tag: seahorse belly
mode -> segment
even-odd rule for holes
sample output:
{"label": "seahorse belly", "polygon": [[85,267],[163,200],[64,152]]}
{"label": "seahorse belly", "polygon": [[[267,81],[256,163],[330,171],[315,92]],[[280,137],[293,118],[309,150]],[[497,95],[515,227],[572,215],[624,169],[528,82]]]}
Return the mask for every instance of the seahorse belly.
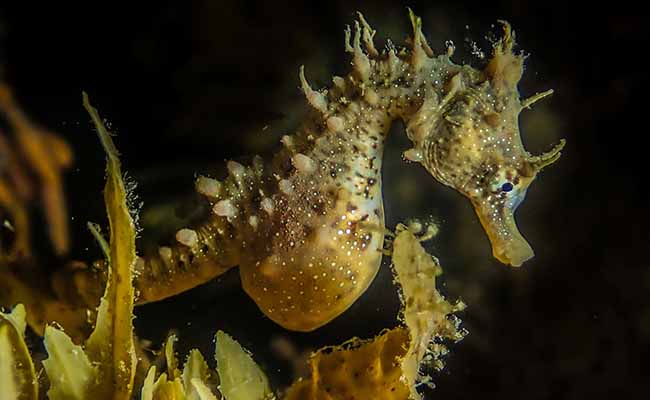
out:
{"label": "seahorse belly", "polygon": [[298,169],[289,179],[279,183],[281,189],[273,198],[273,225],[265,248],[258,248],[245,255],[240,266],[243,287],[268,317],[286,328],[301,331],[309,331],[324,325],[343,312],[367,289],[378,271],[382,256],[384,217],[380,181],[381,155],[384,139],[378,136],[373,146],[353,136],[333,135],[319,138],[316,146],[306,157],[315,164],[307,171]]}

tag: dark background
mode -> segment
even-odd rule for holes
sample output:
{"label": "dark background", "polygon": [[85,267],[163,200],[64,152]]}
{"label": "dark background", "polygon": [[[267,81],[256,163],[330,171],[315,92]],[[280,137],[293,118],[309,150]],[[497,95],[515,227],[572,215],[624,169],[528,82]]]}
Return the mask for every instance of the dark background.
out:
{"label": "dark background", "polygon": [[[620,2],[602,10],[593,4],[503,1],[482,4],[465,1],[444,2],[332,1],[323,4],[196,0],[119,5],[113,1],[67,7],[60,2],[0,2],[0,74],[13,87],[22,106],[33,118],[67,138],[76,152],[76,165],[66,176],[75,258],[90,260],[101,255],[85,228],[86,220],[105,222],[102,199],[104,156],[81,104],[81,90],[86,90],[102,114],[111,122],[126,170],[139,184],[138,192],[144,202],[142,247],[176,228],[174,219],[161,217],[180,204],[194,204],[191,181],[198,172],[221,175],[225,158],[244,160],[252,153],[271,154],[280,136],[294,128],[305,110],[297,79],[299,65],[305,64],[308,78],[318,87],[328,85],[331,75],[348,72],[348,61],[343,52],[343,26],[353,23],[355,10],[360,10],[378,32],[376,43],[380,48],[388,36],[401,45],[410,31],[406,4],[423,17],[423,28],[434,50],[442,53],[449,38],[457,44],[456,62],[484,63],[471,55],[467,38],[489,50],[486,34],[497,35],[496,19],[508,19],[517,33],[519,48],[530,54],[520,88],[524,97],[554,87],[555,95],[521,116],[523,139],[531,153],[541,153],[563,136],[568,143],[561,160],[541,174],[518,213],[519,226],[537,253],[522,269],[510,269],[493,261],[487,241],[468,201],[429,178],[425,171],[402,162],[399,155],[407,146],[401,124],[396,124],[386,153],[384,188],[389,226],[413,216],[440,222],[442,232],[427,247],[445,267],[442,291],[451,299],[462,298],[469,306],[461,316],[470,335],[462,342],[453,346],[444,371],[433,376],[437,387],[427,398],[454,399],[487,398],[566,399],[605,398],[649,392],[648,374],[643,371],[650,348],[650,267],[647,255],[649,221],[646,173],[648,122],[647,80],[648,20]],[[371,288],[348,312],[324,328],[309,334],[289,333],[268,321],[240,289],[236,270],[203,287],[166,301],[136,309],[138,334],[160,344],[170,328],[179,331],[181,353],[196,345],[210,355],[215,330],[225,329],[252,351],[278,387],[289,383],[291,365],[269,349],[271,341],[282,336],[303,350],[341,342],[353,336],[368,337],[396,324],[397,299],[388,268],[384,268]]]}

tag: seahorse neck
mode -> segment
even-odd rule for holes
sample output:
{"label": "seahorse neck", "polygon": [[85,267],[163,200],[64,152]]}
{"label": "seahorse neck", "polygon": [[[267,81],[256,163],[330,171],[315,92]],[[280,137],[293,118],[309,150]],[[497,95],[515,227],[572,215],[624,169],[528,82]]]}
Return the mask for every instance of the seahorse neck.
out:
{"label": "seahorse neck", "polygon": [[[391,51],[369,62],[369,72],[362,75],[356,67],[346,78],[334,77],[332,86],[320,92],[312,91],[303,79],[303,86],[309,102],[315,107],[312,121],[324,128],[315,132],[324,135],[337,133],[350,139],[372,140],[376,137],[385,138],[393,121],[397,119],[403,120],[408,128],[425,125],[428,129],[441,114],[433,111],[444,103],[446,94],[453,92],[455,85],[460,85],[461,81],[476,79],[467,75],[470,71],[451,62],[448,55],[422,59],[416,67],[409,53],[401,53],[397,56]],[[407,133],[412,141],[417,142],[419,133],[407,128]],[[307,135],[314,135],[314,128],[307,128]]]}

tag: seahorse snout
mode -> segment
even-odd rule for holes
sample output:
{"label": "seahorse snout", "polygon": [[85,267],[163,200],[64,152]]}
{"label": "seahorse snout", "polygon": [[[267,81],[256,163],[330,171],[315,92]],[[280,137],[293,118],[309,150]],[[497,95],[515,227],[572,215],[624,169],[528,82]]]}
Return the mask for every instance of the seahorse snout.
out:
{"label": "seahorse snout", "polygon": [[534,252],[532,248],[515,227],[515,231],[511,234],[511,238],[507,240],[500,240],[488,234],[491,242],[494,257],[498,259],[502,263],[517,267],[521,266],[524,262],[534,257]]}
{"label": "seahorse snout", "polygon": [[511,207],[507,205],[502,207],[495,206],[494,203],[478,202],[473,201],[474,208],[489,239],[492,247],[493,256],[501,262],[514,267],[518,267],[534,256],[534,252],[532,248],[520,232],[515,222],[514,213],[517,204]]}

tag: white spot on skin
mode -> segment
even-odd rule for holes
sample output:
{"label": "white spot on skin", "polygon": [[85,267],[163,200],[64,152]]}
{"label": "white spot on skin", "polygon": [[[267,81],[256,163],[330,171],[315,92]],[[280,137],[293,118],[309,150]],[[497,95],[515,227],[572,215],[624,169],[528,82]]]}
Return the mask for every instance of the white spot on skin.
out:
{"label": "white spot on skin", "polygon": [[333,133],[340,132],[344,130],[344,122],[342,118],[333,116],[328,118],[326,122],[328,130]]}
{"label": "white spot on skin", "polygon": [[343,78],[338,76],[334,76],[333,79],[332,79],[335,86],[342,91],[345,91],[346,87],[346,83],[344,79]]}
{"label": "white spot on skin", "polygon": [[393,78],[398,74],[400,61],[398,57],[396,56],[394,48],[390,48],[388,55],[388,61],[387,59],[388,68],[390,72],[391,76],[391,78]]}
{"label": "white spot on skin", "polygon": [[266,197],[261,200],[260,206],[268,215],[272,215],[274,210],[274,205],[273,200],[267,197]]}
{"label": "white spot on skin", "polygon": [[145,265],[145,259],[139,256],[137,258],[136,256],[135,269],[135,273],[138,274],[144,271]]}
{"label": "white spot on skin", "polygon": [[316,162],[312,159],[304,154],[298,153],[292,157],[292,162],[294,166],[299,172],[307,174],[312,173],[316,170]]}
{"label": "white spot on skin", "polygon": [[236,207],[232,203],[229,199],[225,199],[227,200],[222,200],[215,204],[213,208],[213,212],[217,215],[230,218],[230,217],[234,217],[237,211]]}
{"label": "white spot on skin", "polygon": [[366,89],[365,93],[364,98],[370,105],[375,106],[379,103],[379,96],[374,90],[370,89]]}
{"label": "white spot on skin", "polygon": [[284,135],[281,140],[284,146],[291,150],[294,146],[294,142],[292,137],[288,135]]}
{"label": "white spot on skin", "polygon": [[165,246],[161,246],[158,250],[160,256],[166,264],[169,262],[172,256],[172,249],[169,247]]}
{"label": "white spot on skin", "polygon": [[293,185],[289,180],[283,179],[278,182],[279,188],[284,194],[289,195],[293,194]]}
{"label": "white spot on skin", "polygon": [[202,176],[200,176],[196,181],[195,185],[196,189],[199,193],[208,197],[217,198],[221,189],[221,183],[217,180]]}
{"label": "white spot on skin", "polygon": [[410,161],[415,162],[422,162],[424,158],[421,150],[413,148],[411,148],[403,153],[404,158]]}
{"label": "white spot on skin", "polygon": [[230,173],[231,174],[236,178],[238,179],[242,177],[245,173],[245,167],[241,164],[235,161],[228,161],[227,164],[227,168]]}
{"label": "white spot on skin", "polygon": [[191,247],[195,247],[198,243],[198,236],[195,230],[185,229],[187,228],[179,230],[176,234],[176,240],[180,243],[186,246]]}
{"label": "white spot on skin", "polygon": [[258,217],[256,216],[250,216],[248,220],[250,226],[255,230],[257,230],[258,224]]}

